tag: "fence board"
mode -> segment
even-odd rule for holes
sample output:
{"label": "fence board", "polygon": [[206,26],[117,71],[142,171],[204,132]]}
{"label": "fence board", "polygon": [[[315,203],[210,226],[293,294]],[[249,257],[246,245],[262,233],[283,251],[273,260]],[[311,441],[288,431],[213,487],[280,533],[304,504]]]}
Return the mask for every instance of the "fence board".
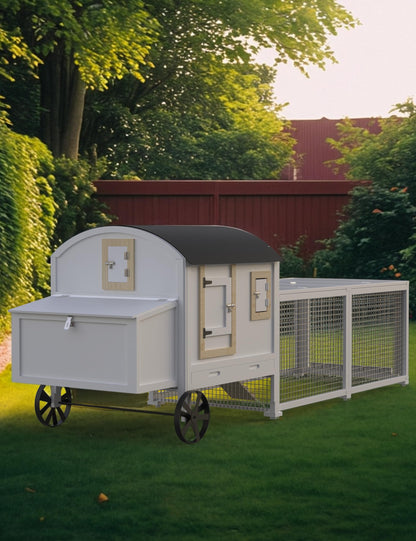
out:
{"label": "fence board", "polygon": [[295,243],[300,236],[306,235],[305,251],[314,252],[318,246],[317,241],[331,237],[339,220],[338,214],[350,199],[350,192],[356,183],[349,181],[174,181],[112,181],[100,180],[95,183],[98,199],[107,204],[111,212],[118,217],[115,223],[123,225],[190,224],[211,224],[235,226],[252,232],[267,242],[278,251],[281,246]]}

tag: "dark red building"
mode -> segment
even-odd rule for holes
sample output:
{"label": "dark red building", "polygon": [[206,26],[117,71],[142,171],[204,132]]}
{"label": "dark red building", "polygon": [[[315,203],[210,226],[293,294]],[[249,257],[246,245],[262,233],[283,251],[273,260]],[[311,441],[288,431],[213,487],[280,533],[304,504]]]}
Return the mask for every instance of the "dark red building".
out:
{"label": "dark red building", "polygon": [[[292,136],[297,142],[295,146],[295,166],[286,168],[282,174],[282,180],[345,180],[345,171],[336,173],[325,163],[329,161],[339,158],[339,153],[331,147],[327,140],[328,138],[339,139],[339,134],[336,125],[342,121],[323,118],[315,120],[291,120]],[[358,118],[351,120],[354,126],[367,129],[373,133],[378,133],[380,130],[377,118]]]}

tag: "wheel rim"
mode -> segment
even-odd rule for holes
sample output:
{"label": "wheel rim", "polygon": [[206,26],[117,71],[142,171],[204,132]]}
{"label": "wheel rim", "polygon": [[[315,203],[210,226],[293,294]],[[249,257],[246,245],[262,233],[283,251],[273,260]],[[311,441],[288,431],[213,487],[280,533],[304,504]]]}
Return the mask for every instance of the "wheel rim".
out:
{"label": "wheel rim", "polygon": [[209,424],[210,414],[208,401],[203,393],[199,391],[187,391],[180,397],[175,410],[174,419],[175,429],[178,436],[183,442],[190,444],[199,442],[205,434]]}
{"label": "wheel rim", "polygon": [[38,419],[42,424],[52,428],[61,425],[67,418],[71,409],[71,392],[69,388],[60,387],[60,395],[59,406],[55,407],[52,407],[52,392],[49,386],[41,385],[38,389],[35,399],[35,412]]}

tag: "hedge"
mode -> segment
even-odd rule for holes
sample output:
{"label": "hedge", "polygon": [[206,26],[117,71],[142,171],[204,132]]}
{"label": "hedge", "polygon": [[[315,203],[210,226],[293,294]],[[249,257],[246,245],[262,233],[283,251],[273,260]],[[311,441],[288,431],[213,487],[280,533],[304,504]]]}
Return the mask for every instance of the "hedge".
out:
{"label": "hedge", "polygon": [[37,139],[17,134],[5,125],[0,125],[0,335],[9,329],[8,311],[11,307],[31,301],[46,294],[49,288],[49,273],[50,239],[56,226],[54,216],[56,208],[52,194],[53,170],[53,158],[47,147]]}

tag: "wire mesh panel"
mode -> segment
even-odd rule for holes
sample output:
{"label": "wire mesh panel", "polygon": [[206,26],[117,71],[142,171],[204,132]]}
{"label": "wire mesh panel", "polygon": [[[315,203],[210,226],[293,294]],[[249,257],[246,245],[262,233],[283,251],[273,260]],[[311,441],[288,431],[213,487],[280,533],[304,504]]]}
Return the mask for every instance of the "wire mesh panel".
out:
{"label": "wire mesh panel", "polygon": [[280,399],[281,403],[339,390],[343,388],[344,314],[344,296],[308,299],[281,302],[280,309]]}
{"label": "wire mesh panel", "polygon": [[[208,400],[210,405],[216,407],[261,411],[265,411],[270,408],[271,394],[271,377],[263,377],[250,380],[233,382],[201,389]],[[153,393],[153,400],[159,404],[166,403],[175,403],[178,399],[178,394],[177,389],[166,389]]]}
{"label": "wire mesh panel", "polygon": [[361,384],[390,378],[402,375],[405,355],[404,346],[403,303],[405,291],[392,291],[388,292],[363,294],[353,296],[352,301],[352,385],[356,386]]}

